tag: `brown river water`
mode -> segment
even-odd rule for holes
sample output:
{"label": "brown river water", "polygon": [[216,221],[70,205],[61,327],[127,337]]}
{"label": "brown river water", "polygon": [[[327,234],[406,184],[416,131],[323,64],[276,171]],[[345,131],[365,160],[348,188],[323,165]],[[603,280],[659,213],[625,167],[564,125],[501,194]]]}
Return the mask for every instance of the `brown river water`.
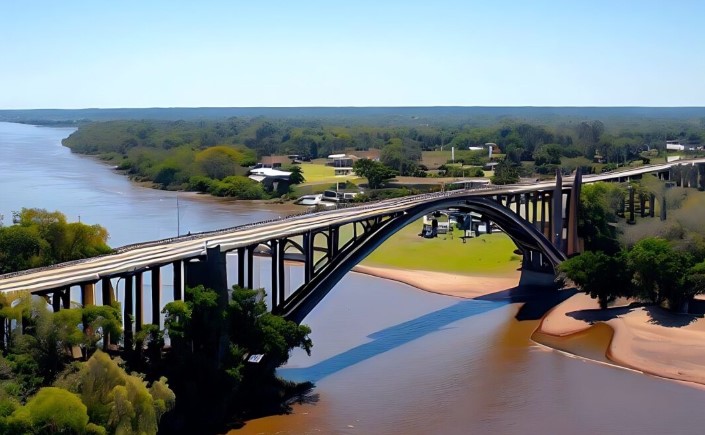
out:
{"label": "brown river water", "polygon": [[[467,434],[476,433],[511,434],[702,434],[705,427],[705,390],[687,384],[670,381],[561,353],[535,343],[531,338],[542,312],[555,302],[556,294],[527,293],[514,302],[503,293],[480,300],[466,300],[424,292],[403,284],[350,273],[304,321],[313,328],[314,348],[311,357],[295,350],[288,364],[279,370],[283,378],[312,381],[317,385],[305,404],[293,404],[293,414],[255,419],[231,434],[271,433],[302,434]],[[0,122],[0,211],[9,225],[10,212],[26,206],[61,210],[73,221],[80,215],[83,222],[101,224],[110,230],[112,246],[173,236],[176,232],[203,231],[281,216],[300,208],[218,200],[180,193],[178,211],[175,193],[138,187],[99,162],[72,154],[59,144],[73,129],[37,127]],[[610,337],[609,331],[600,328],[579,338],[582,349],[599,360]]]}

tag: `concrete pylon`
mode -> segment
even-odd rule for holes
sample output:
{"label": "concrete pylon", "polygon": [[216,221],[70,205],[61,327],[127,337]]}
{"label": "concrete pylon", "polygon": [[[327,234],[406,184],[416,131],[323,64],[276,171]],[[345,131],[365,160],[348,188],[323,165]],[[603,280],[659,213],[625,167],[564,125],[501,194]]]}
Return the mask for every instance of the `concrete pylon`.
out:
{"label": "concrete pylon", "polygon": [[567,236],[567,240],[566,255],[570,256],[571,254],[579,253],[578,228],[578,216],[580,204],[580,196],[582,180],[582,173],[581,168],[577,168],[575,175],[569,205],[568,213]]}
{"label": "concrete pylon", "polygon": [[556,248],[562,251],[563,219],[563,203],[562,180],[560,169],[556,169],[556,184],[554,188],[551,221],[551,240]]}

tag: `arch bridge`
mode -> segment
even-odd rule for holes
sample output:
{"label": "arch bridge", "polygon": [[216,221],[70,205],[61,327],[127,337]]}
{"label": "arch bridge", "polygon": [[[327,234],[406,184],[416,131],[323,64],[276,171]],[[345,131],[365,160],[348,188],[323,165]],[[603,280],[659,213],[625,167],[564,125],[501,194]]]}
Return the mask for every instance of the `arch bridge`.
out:
{"label": "arch bridge", "polygon": [[[126,346],[131,343],[134,329],[139,331],[144,323],[145,297],[151,297],[151,322],[159,325],[162,290],[162,272],[170,274],[174,300],[182,299],[184,286],[204,285],[219,291],[222,303],[226,303],[228,295],[228,257],[236,259],[236,284],[253,289],[257,280],[255,275],[256,255],[271,258],[270,310],[299,323],[350,269],[398,230],[427,213],[447,207],[479,214],[489,230],[494,222],[513,240],[522,254],[522,280],[552,282],[556,266],[569,255],[579,251],[577,232],[577,211],[581,183],[597,181],[624,181],[648,172],[656,173],[660,178],[680,180],[679,185],[705,187],[705,158],[685,167],[672,164],[650,166],[616,173],[582,177],[578,171],[574,178],[552,181],[418,195],[250,224],[232,228],[122,247],[113,254],[0,276],[0,292],[26,291],[49,298],[55,310],[70,307],[72,291],[79,293],[82,304],[111,303],[117,299],[117,282],[124,280],[122,304]],[[299,260],[303,266],[303,285],[291,292],[285,266],[286,260]],[[145,293],[145,286],[151,287],[150,296]]]}

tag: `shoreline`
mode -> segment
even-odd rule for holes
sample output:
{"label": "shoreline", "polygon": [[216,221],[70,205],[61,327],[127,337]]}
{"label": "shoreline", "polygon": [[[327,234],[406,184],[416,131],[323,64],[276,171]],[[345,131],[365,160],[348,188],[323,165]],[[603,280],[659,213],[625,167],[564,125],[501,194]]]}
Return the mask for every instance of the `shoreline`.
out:
{"label": "shoreline", "polygon": [[[576,293],[546,313],[530,337],[532,341],[549,349],[591,361],[683,383],[695,388],[705,389],[705,317],[696,315],[672,313],[657,307],[633,304],[628,300],[620,300],[613,306],[601,311],[597,302],[584,293]],[[472,299],[518,286],[520,270],[510,276],[484,276],[462,275],[439,272],[374,267],[358,264],[351,271],[403,283],[424,291],[461,298]]]}
{"label": "shoreline", "polygon": [[381,267],[358,264],[351,271],[403,283],[424,291],[449,296],[471,299],[518,286],[520,271],[512,272],[511,276],[486,276],[453,274],[449,273],[419,270],[410,270]]}

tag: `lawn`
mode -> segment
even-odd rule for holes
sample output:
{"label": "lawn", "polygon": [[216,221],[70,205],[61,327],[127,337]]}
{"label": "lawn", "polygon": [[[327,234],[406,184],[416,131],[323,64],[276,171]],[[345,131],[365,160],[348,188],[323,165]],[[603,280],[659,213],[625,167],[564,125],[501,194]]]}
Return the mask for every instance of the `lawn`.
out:
{"label": "lawn", "polygon": [[304,163],[300,164],[305,180],[305,184],[313,184],[334,183],[340,181],[340,182],[348,180],[355,181],[361,178],[354,175],[344,176],[338,176],[334,175],[334,168],[331,166],[327,166],[323,164],[313,163]]}
{"label": "lawn", "polygon": [[428,239],[418,236],[422,226],[422,220],[407,226],[391,237],[364,260],[362,264],[373,266],[434,271],[452,273],[488,275],[502,275],[520,267],[520,257],[514,253],[516,246],[505,233],[486,234],[476,238],[467,239],[465,244],[459,237],[462,233],[455,229],[453,236],[440,234],[438,238]]}

